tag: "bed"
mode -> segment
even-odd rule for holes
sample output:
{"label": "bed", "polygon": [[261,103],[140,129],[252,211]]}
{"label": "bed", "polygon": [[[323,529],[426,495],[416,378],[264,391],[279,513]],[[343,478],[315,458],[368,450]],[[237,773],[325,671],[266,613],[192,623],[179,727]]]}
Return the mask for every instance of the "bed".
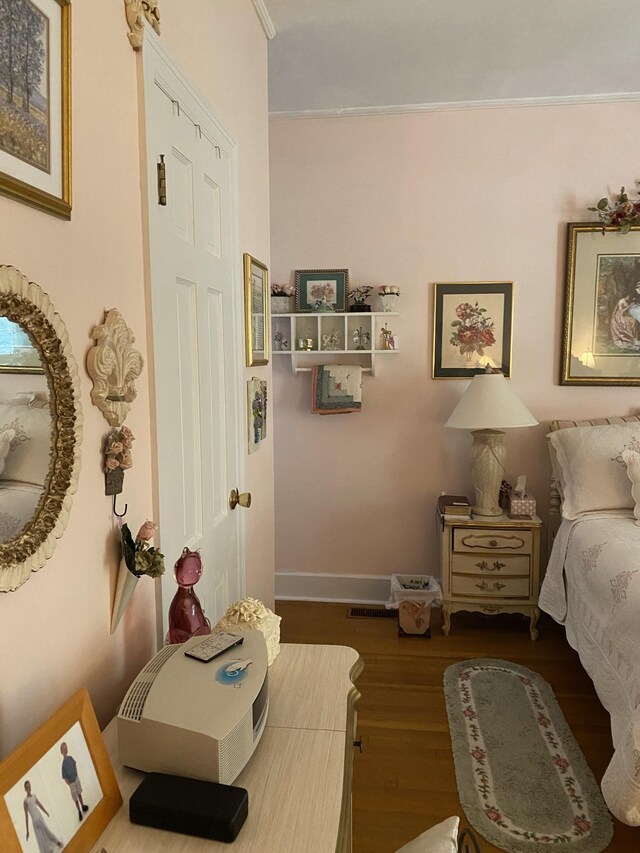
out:
{"label": "bed", "polygon": [[640,415],[580,422],[553,421],[548,438],[552,463],[552,501],[550,521],[553,545],[539,599],[539,607],[565,626],[568,642],[576,651],[610,717],[614,753],[602,779],[602,792],[609,809],[619,820],[630,825],[640,825]]}

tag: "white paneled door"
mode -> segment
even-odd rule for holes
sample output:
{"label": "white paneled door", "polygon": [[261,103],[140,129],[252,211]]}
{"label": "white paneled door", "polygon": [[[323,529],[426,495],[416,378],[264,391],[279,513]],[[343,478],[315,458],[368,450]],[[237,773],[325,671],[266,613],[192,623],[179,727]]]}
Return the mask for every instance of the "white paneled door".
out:
{"label": "white paneled door", "polygon": [[[212,625],[216,623],[230,602],[242,596],[244,589],[243,509],[230,510],[229,497],[232,488],[242,487],[240,410],[241,352],[238,339],[241,284],[238,279],[235,204],[235,148],[208,109],[148,32],[144,48],[144,75],[151,297],[153,333],[160,543],[168,567],[162,582],[163,633],[167,630],[168,608],[176,589],[172,567],[184,547],[201,551],[204,573],[195,590]],[[157,167],[163,160],[166,180],[166,204],[159,203],[162,192]]]}

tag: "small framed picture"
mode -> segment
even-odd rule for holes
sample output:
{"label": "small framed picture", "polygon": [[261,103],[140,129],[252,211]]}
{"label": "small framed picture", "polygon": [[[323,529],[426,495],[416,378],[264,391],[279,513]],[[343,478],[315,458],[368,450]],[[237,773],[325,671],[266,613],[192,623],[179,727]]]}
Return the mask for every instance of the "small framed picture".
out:
{"label": "small framed picture", "polygon": [[249,454],[255,451],[260,447],[260,442],[266,438],[267,432],[267,382],[253,376],[247,383],[248,441]]}
{"label": "small framed picture", "polygon": [[5,59],[2,65],[0,93],[0,193],[64,219],[71,218],[71,70],[70,0],[11,0],[0,13],[0,42]]}
{"label": "small framed picture", "polygon": [[247,366],[264,365],[268,364],[270,332],[269,327],[269,294],[268,271],[267,266],[245,252],[243,256],[244,270],[246,362]]}
{"label": "small framed picture", "polygon": [[632,226],[626,234],[618,228],[591,223],[569,223],[567,238],[567,257],[562,350],[561,385],[640,385],[640,226]]}
{"label": "small framed picture", "polygon": [[69,853],[80,853],[89,850],[122,804],[122,799],[100,730],[87,692],[84,688],[76,694],[28,739],[0,764],[0,836],[3,853],[65,849]]}
{"label": "small framed picture", "polygon": [[342,312],[346,311],[349,271],[345,269],[330,269],[328,270],[296,270],[295,279],[296,311],[301,312],[325,311],[330,312]]}
{"label": "small framed picture", "polygon": [[513,282],[479,282],[475,283],[436,283],[434,289],[433,378],[470,378],[488,366],[499,369],[505,377],[510,378],[513,311]]}

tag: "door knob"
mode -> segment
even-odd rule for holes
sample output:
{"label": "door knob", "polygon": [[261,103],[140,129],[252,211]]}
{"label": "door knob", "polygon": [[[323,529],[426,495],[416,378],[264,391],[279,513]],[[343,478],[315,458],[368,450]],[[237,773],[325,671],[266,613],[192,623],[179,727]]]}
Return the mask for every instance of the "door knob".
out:
{"label": "door knob", "polygon": [[229,505],[232,510],[238,505],[244,508],[249,508],[251,504],[251,493],[249,492],[239,493],[237,489],[232,489],[229,498]]}

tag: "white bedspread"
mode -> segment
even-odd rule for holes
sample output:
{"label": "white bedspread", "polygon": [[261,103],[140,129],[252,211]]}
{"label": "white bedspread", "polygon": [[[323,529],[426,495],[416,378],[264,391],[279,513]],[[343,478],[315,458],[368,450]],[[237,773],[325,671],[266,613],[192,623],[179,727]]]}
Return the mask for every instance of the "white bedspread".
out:
{"label": "white bedspread", "polygon": [[602,792],[609,808],[618,819],[630,825],[640,825],[640,529],[630,513],[594,513],[574,521],[563,521],[556,537],[540,596],[540,607],[565,626],[569,643],[577,650],[583,665],[593,681],[601,702],[610,714],[614,754],[602,780]]}

